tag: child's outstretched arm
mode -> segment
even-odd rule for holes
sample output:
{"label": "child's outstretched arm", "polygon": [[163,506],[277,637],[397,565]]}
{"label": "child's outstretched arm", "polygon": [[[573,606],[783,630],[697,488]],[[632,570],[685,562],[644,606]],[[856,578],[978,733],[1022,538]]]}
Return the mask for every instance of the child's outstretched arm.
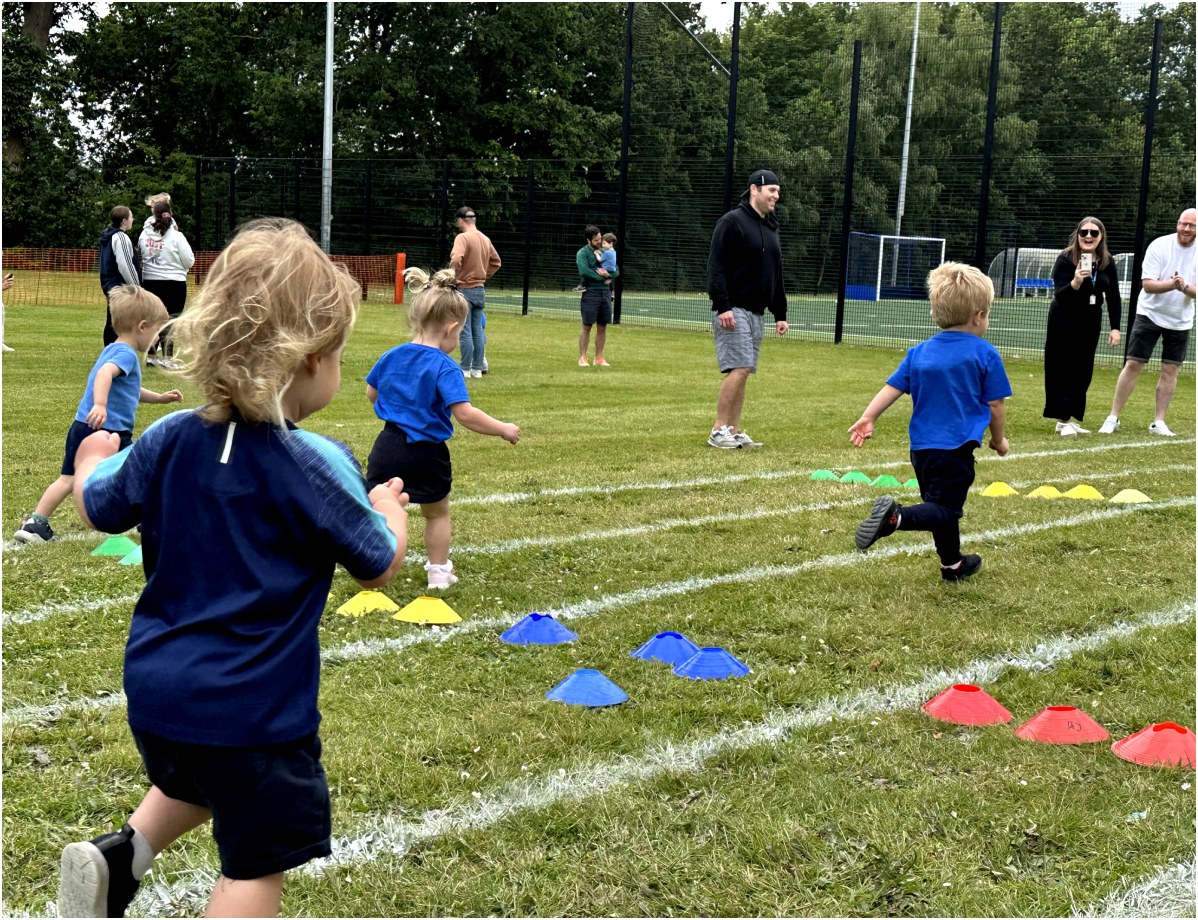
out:
{"label": "child's outstretched arm", "polygon": [[180,390],[173,389],[164,393],[161,393],[142,387],[140,391],[139,401],[143,403],[166,403],[182,401],[183,396]]}
{"label": "child's outstretched arm", "polygon": [[886,383],[879,391],[868,406],[860,419],[849,428],[850,440],[856,447],[862,447],[865,441],[872,437],[875,422],[881,414],[903,395],[903,391]]}
{"label": "child's outstretched arm", "polygon": [[1006,416],[1005,399],[999,399],[988,402],[991,412],[990,428],[991,436],[988,447],[996,451],[999,456],[1005,456],[1009,451],[1009,443],[1005,435]]}
{"label": "child's outstretched arm", "polygon": [[465,427],[477,433],[498,436],[512,444],[516,444],[520,436],[520,428],[514,424],[505,423],[495,419],[468,402],[459,402],[452,405],[451,410],[455,419]]}
{"label": "child's outstretched arm", "polygon": [[394,477],[386,483],[375,486],[369,493],[369,499],[374,510],[385,516],[388,527],[397,538],[396,553],[388,569],[374,579],[358,581],[365,588],[380,587],[390,581],[402,566],[406,553],[408,532],[407,527],[407,507],[409,499],[400,478]]}

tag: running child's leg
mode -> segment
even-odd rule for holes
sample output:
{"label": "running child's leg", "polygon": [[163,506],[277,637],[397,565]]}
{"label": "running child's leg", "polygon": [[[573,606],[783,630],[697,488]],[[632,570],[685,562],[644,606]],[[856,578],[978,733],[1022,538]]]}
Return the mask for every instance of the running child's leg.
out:
{"label": "running child's leg", "polygon": [[451,538],[451,523],[449,507],[449,496],[435,503],[420,504],[421,513],[425,519],[424,540],[429,563],[441,565],[448,563]]}
{"label": "running child's leg", "polygon": [[205,915],[210,918],[225,917],[276,917],[280,911],[282,890],[285,874],[281,872],[251,880],[235,880],[220,876],[213,890]]}

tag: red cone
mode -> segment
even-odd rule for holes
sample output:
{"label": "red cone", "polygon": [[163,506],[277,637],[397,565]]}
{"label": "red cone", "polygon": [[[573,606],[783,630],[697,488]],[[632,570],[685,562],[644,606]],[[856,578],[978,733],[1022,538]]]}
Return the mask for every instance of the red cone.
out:
{"label": "red cone", "polygon": [[1174,766],[1195,768],[1195,734],[1185,727],[1172,722],[1162,722],[1147,727],[1112,744],[1112,751],[1122,759],[1145,766]]}
{"label": "red cone", "polygon": [[1104,741],[1109,738],[1109,732],[1084,712],[1072,706],[1050,706],[1014,731],[1016,736],[1026,740],[1051,744],[1077,744]]}
{"label": "red cone", "polygon": [[1009,722],[1012,717],[1010,712],[979,687],[969,684],[955,684],[922,705],[922,709],[931,716],[942,721],[975,726]]}

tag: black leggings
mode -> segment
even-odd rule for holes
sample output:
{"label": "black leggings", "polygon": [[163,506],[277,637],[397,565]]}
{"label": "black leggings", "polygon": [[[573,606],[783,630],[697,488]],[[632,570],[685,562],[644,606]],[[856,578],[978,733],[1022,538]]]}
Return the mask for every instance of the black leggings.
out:
{"label": "black leggings", "polygon": [[924,503],[902,508],[899,530],[931,531],[942,565],[953,565],[961,560],[959,525],[968,492],[975,479],[975,462],[973,454],[978,442],[971,442],[953,450],[934,449],[912,450],[910,456]]}

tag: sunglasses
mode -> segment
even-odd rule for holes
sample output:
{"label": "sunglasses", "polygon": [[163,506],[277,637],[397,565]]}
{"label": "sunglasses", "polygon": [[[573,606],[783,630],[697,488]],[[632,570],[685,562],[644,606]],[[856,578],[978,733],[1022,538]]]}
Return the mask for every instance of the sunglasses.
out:
{"label": "sunglasses", "polygon": [[1079,237],[1088,238],[1099,238],[1101,235],[1101,231],[1094,229],[1082,229],[1078,231]]}

